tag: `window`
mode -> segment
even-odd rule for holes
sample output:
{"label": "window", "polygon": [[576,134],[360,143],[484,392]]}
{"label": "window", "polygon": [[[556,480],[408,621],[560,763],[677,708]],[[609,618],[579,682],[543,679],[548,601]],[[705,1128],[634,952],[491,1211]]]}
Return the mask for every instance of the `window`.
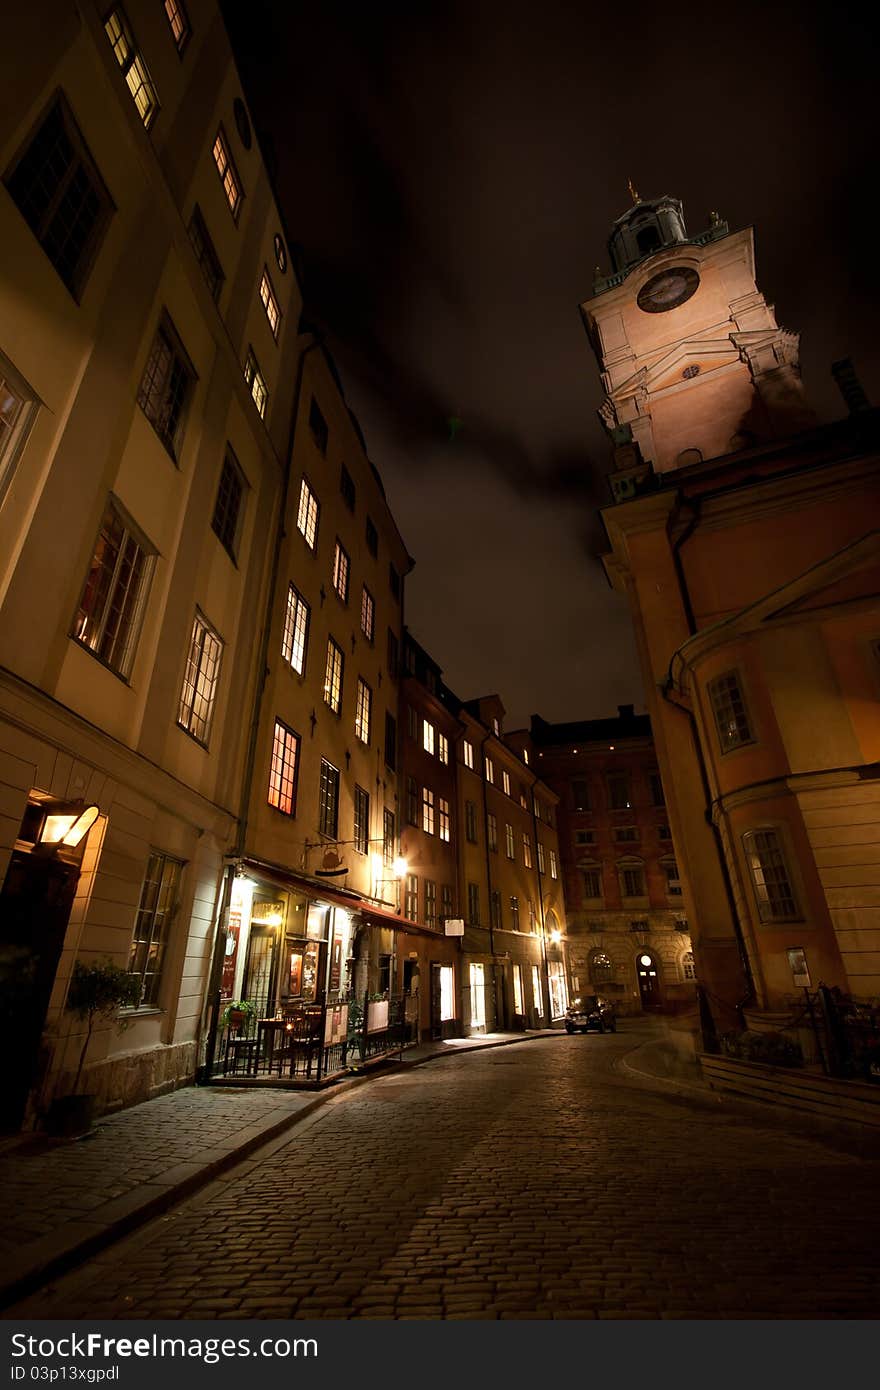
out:
{"label": "window", "polygon": [[648,781],[651,800],[651,804],[656,807],[661,807],[665,805],[665,798],[660,773],[655,771],[648,774]]}
{"label": "window", "polygon": [[153,565],[155,553],[137,533],[111,497],[103,519],[83,591],[74,621],[72,637],[124,679],[129,674]]}
{"label": "window", "polygon": [[302,478],[297,518],[297,528],[303,537],[308,547],[312,550],[316,550],[319,519],[319,501],[311,489],[305,477]]}
{"label": "window", "polygon": [[619,866],[622,896],[626,898],[637,898],[645,896],[645,883],[643,867],[637,865],[630,866]]}
{"label": "window", "polygon": [[528,902],[529,924],[529,930],[533,935],[537,929],[537,918],[534,901],[530,900]]}
{"label": "window", "polygon": [[192,31],[188,15],[183,0],[164,0],[164,7],[173,38],[179,54],[183,53]]}
{"label": "window", "polygon": [[527,789],[525,784],[519,783],[519,803],[523,809],[528,810],[528,804]]}
{"label": "window", "polygon": [[558,878],[558,873],[557,858],[555,850],[551,849],[549,851],[549,858],[550,874],[551,878],[556,879]]}
{"label": "window", "polygon": [[628,772],[616,772],[607,775],[607,784],[610,809],[614,810],[631,809],[630,777]]}
{"label": "window", "polygon": [[399,643],[396,635],[389,627],[387,635],[387,641],[386,664],[390,679],[396,679],[398,674],[399,666]]}
{"label": "window", "polygon": [[339,714],[341,710],[343,676],[344,668],[344,658],[342,650],[331,636],[328,641],[323,692],[323,699],[334,713]]}
{"label": "window", "polygon": [[468,906],[468,920],[473,925],[479,925],[480,919],[479,894],[479,888],[478,884],[469,882],[467,886]]}
{"label": "window", "polygon": [[435,727],[428,721],[423,719],[422,728],[422,742],[424,750],[432,755],[435,753]]}
{"label": "window", "polygon": [[274,725],[273,744],[267,800],[270,805],[287,815],[295,815],[300,740],[299,735],[277,718]]}
{"label": "window", "polygon": [[492,813],[487,813],[487,820],[488,846],[491,851],[496,852],[498,848],[497,825],[497,817]]}
{"label": "window", "polygon": [[736,671],[730,671],[709,682],[708,690],[722,754],[754,741],[744,698]]}
{"label": "window", "polygon": [[501,731],[500,722],[497,717],[492,717],[492,730],[496,737],[500,737]]}
{"label": "window", "polygon": [[502,917],[501,896],[500,891],[493,889],[490,894],[490,908],[491,920],[493,928],[497,930],[502,930]]}
{"label": "window", "polygon": [[597,868],[593,869],[583,870],[584,897],[588,899],[602,899],[603,895],[601,870]]}
{"label": "window", "polygon": [[574,833],[574,841],[575,845],[585,846],[595,844],[595,832],[591,830],[576,830]]}
{"label": "window", "polygon": [[489,756],[485,756],[484,761],[484,765],[485,777],[488,782],[494,784],[494,776],[495,776],[493,760]]}
{"label": "window", "polygon": [[230,154],[224,130],[221,124],[215,140],[212,153],[223,188],[227,203],[233,217],[237,222],[244,193],[240,177]]}
{"label": "window", "polygon": [[261,372],[253,350],[250,346],[244,366],[244,378],[250,390],[251,395],[261,418],[265,419],[268,400],[268,391],[265,380]]}
{"label": "window", "polygon": [[528,749],[523,747],[522,752],[522,758],[525,765],[528,766],[530,761]]}
{"label": "window", "polygon": [[509,773],[507,770],[502,770],[502,788],[504,793],[509,796],[511,795],[511,781]]}
{"label": "window", "polygon": [[664,860],[662,866],[667,880],[666,891],[668,896],[682,896],[682,886],[676,861],[674,860]]}
{"label": "window", "polygon": [[453,893],[451,885],[444,883],[441,887],[441,917],[445,920],[453,917]]}
{"label": "window", "polygon": [[344,462],[341,466],[340,481],[340,491],[344,501],[349,511],[354,512],[356,503],[356,491],[354,482]]}
{"label": "window", "polygon": [[538,1018],[543,1018],[544,1012],[543,992],[541,983],[539,967],[536,965],[532,965],[532,996],[535,1013]]}
{"label": "window", "polygon": [[418,736],[419,717],[418,713],[412,705],[407,706],[407,727],[408,737],[415,742]]}
{"label": "window", "polygon": [[279,233],[275,233],[273,240],[273,247],[275,254],[276,262],[281,273],[286,273],[287,263],[287,251],[283,239]]}
{"label": "window", "polygon": [[274,339],[277,343],[279,334],[281,315],[280,307],[269,275],[268,269],[264,267],[260,282],[259,295]]}
{"label": "window", "polygon": [[220,637],[197,610],[194,621],[181,694],[177,723],[201,743],[207,744],[218,681],[223,643]]}
{"label": "window", "polygon": [[405,916],[409,919],[415,921],[418,919],[418,877],[414,874],[407,874],[406,878],[405,897]]}
{"label": "window", "polygon": [[359,676],[357,685],[355,731],[355,737],[365,744],[369,746],[371,734],[371,718],[372,692],[370,686]]}
{"label": "window", "polygon": [[310,404],[309,425],[314,441],[321,454],[326,456],[329,434],[327,424],[315,398],[312,396]]}
{"label": "window", "polygon": [[424,880],[424,922],[427,927],[437,927],[437,906],[436,883],[430,880]]}
{"label": "window", "polygon": [[514,830],[512,824],[506,822],[505,829],[505,842],[507,859],[515,860],[515,851]]}
{"label": "window", "polygon": [[310,614],[310,607],[292,583],[288,589],[282,643],[282,658],[300,675],[305,675],[305,670]]}
{"label": "window", "polygon": [[370,554],[375,558],[378,553],[378,531],[372,519],[368,515],[365,525],[365,536],[367,548]]}
{"label": "window", "polygon": [[337,538],[335,546],[332,573],[332,582],[337,595],[345,604],[348,600],[350,571],[350,560],[348,554]]}
{"label": "window", "polygon": [[671,840],[671,832],[669,826],[665,824],[660,824],[657,830],[659,840]]}
{"label": "window", "polygon": [[76,299],[82,291],[113,209],[112,201],[85,145],[78,127],[64,99],[59,97],[50,109],[29,145],[5,180],[10,195],[65,285]]}
{"label": "window", "polygon": [[392,866],[395,855],[396,834],[395,813],[387,808],[383,808],[383,862],[388,867]]}
{"label": "window", "polygon": [[799,912],[780,835],[776,829],[766,828],[747,832],[743,837],[743,843],[749,868],[751,873],[761,921],[790,920],[799,917]]}
{"label": "window", "polygon": [[518,932],[520,929],[520,915],[519,900],[517,896],[510,896],[510,905],[512,925],[512,930]]}
{"label": "window", "polygon": [[366,856],[369,846],[370,797],[368,792],[356,784],[354,798],[354,846],[356,851]]}
{"label": "window", "polygon": [[37,412],[38,404],[36,397],[5,356],[0,352],[0,499],[6,486],[11,480],[14,467],[21,453]]}
{"label": "window", "polygon": [[195,254],[212,297],[216,303],[225,278],[220,261],[209,234],[200,207],[196,205],[191,216],[189,226],[189,236]]}
{"label": "window", "polygon": [[422,828],[424,832],[433,835],[435,832],[435,798],[433,790],[425,787],[422,792]]}
{"label": "window", "polygon": [[407,818],[408,823],[414,825],[418,825],[418,787],[415,779],[411,776],[407,776],[406,781],[406,796]]}
{"label": "window", "polygon": [[386,711],[385,720],[384,759],[386,764],[392,771],[396,769],[397,763],[397,733],[396,720],[390,713]]}
{"label": "window", "polygon": [[195,372],[170,320],[163,314],[150,352],[137,396],[138,403],[171,457],[177,461],[187,407]]}
{"label": "window", "polygon": [[545,865],[545,855],[544,846],[542,842],[538,839],[537,846],[538,870],[540,874],[544,874],[546,870]]}
{"label": "window", "polygon": [[634,826],[625,826],[623,827],[614,827],[613,832],[613,837],[614,841],[619,843],[638,842],[640,838],[640,832],[638,827]]}
{"label": "window", "polygon": [[589,783],[586,779],[576,779],[571,782],[572,802],[574,810],[581,812],[589,811],[591,807]]}
{"label": "window", "polygon": [[399,601],[401,596],[401,581],[400,576],[393,564],[389,564],[389,584],[392,595],[395,600]]}
{"label": "window", "polygon": [[597,949],[590,952],[589,963],[589,975],[591,983],[595,985],[605,984],[611,980],[613,975],[613,963],[605,951]]}
{"label": "window", "polygon": [[438,732],[437,738],[438,740],[438,746],[437,750],[440,763],[448,766],[449,758],[449,746],[447,737],[442,733]]}
{"label": "window", "polygon": [[338,835],[338,812],[340,775],[339,770],[323,757],[321,763],[319,790],[319,830],[321,834],[336,839]]}
{"label": "window", "polygon": [[693,981],[696,979],[694,958],[693,951],[687,951],[682,955],[681,964],[682,977],[684,981]]}
{"label": "window", "polygon": [[227,445],[212,521],[212,528],[231,558],[235,561],[240,526],[240,522],[245,483],[243,474],[233,453]]}
{"label": "window", "polygon": [[149,856],[135,923],[128,967],[129,973],[138,976],[141,981],[141,1006],[155,1006],[158,1002],[167,943],[177,906],[182,863],[154,850]]}
{"label": "window", "polygon": [[463,762],[465,766],[472,770],[474,767],[474,746],[469,740],[463,740],[462,746]]}
{"label": "window", "polygon": [[442,797],[438,799],[438,832],[440,840],[446,842],[450,842],[451,831],[450,808],[448,800]]}
{"label": "window", "polygon": [[524,866],[530,869],[533,867],[531,843],[530,837],[527,833],[523,833],[523,858]]}
{"label": "window", "polygon": [[468,799],[465,803],[465,823],[466,839],[471,843],[477,843],[476,817],[476,804]]}
{"label": "window", "polygon": [[158,97],[145,63],[137,48],[132,32],[121,7],[113,7],[104,23],[105,31],[145,129],[150,130],[159,108]]}

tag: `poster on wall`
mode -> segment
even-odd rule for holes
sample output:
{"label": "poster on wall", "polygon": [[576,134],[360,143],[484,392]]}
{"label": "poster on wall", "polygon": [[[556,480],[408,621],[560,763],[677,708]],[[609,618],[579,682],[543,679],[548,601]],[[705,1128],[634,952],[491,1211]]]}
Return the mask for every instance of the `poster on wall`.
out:
{"label": "poster on wall", "polygon": [[329,990],[332,994],[339,991],[341,979],[343,939],[341,933],[334,929],[329,979]]}
{"label": "poster on wall", "polygon": [[287,993],[292,996],[299,996],[302,991],[302,976],[303,956],[301,950],[292,950],[289,955],[289,972]]}
{"label": "poster on wall", "polygon": [[236,964],[241,928],[241,914],[239,910],[230,907],[228,915],[226,944],[221,986],[221,998],[225,1001],[231,1000],[233,996]]}

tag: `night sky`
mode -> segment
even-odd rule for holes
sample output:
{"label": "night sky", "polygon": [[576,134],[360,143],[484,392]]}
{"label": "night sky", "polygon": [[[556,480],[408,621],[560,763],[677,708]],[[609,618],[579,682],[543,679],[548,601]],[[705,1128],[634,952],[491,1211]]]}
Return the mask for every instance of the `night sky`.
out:
{"label": "night sky", "polygon": [[800,332],[804,385],[821,420],[846,413],[828,369],[835,359],[850,355],[873,404],[880,403],[880,367],[873,318],[877,300],[876,251],[867,207],[876,197],[875,28],[842,7],[737,3],[726,8],[542,3],[299,4],[297,0],[240,0],[223,6],[252,115],[277,169],[277,187],[290,235],[301,249],[307,315],[325,334],[416,567],[408,580],[406,620],[462,699],[498,691],[513,729],[537,711],[550,721],[601,717],[622,703],[644,704],[626,603],[609,589],[598,559],[604,536],[595,508],[606,503],[609,450],[595,413],[602,398],[597,369],[577,306],[591,294],[594,266],[610,269],[605,244],[613,220],[629,206],[628,178],[645,198],[667,193],[682,197],[689,234],[705,230],[712,209],[736,228],[756,227],[758,282],[783,327]]}

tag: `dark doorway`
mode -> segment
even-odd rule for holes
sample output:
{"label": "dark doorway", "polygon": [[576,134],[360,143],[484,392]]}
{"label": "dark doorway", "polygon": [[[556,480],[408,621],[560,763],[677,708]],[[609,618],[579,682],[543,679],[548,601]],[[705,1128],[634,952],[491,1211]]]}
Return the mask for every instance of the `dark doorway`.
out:
{"label": "dark doorway", "polygon": [[650,952],[641,951],[637,957],[637,974],[642,1007],[646,1011],[657,1010],[660,1006],[660,997],[659,980],[656,960]]}

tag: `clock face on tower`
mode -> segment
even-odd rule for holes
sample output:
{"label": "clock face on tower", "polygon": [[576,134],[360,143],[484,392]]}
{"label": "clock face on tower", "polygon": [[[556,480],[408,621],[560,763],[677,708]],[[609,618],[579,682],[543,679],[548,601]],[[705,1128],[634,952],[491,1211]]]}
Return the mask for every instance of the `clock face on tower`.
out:
{"label": "clock face on tower", "polygon": [[641,289],[637,298],[638,307],[647,313],[660,313],[673,309],[688,300],[696,291],[700,282],[698,273],[693,268],[686,266],[672,266],[660,272],[649,280]]}

